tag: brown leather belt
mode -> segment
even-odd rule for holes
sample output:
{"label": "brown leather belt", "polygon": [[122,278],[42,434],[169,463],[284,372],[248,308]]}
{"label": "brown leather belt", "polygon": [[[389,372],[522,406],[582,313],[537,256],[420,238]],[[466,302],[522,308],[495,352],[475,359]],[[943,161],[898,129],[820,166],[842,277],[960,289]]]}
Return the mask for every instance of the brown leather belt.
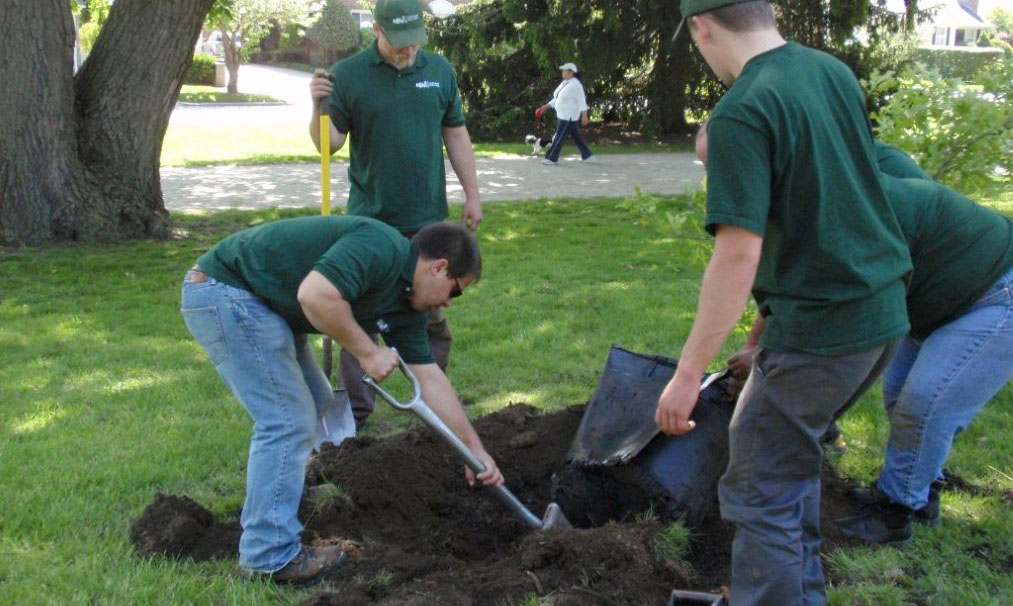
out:
{"label": "brown leather belt", "polygon": [[190,274],[189,279],[189,283],[201,283],[207,281],[209,278],[207,274],[203,272],[199,266],[195,265],[190,269],[188,273]]}

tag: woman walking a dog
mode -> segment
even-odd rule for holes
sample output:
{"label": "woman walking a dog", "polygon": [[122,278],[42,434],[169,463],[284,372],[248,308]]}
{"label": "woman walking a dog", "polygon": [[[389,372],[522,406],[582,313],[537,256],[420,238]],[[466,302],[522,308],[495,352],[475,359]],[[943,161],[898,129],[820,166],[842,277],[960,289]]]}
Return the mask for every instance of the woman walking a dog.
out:
{"label": "woman walking a dog", "polygon": [[555,90],[551,99],[536,110],[536,115],[540,116],[550,108],[556,109],[557,127],[556,132],[542,162],[547,165],[557,165],[562,146],[567,136],[572,136],[580,152],[582,162],[587,162],[592,158],[592,154],[580,132],[580,126],[589,124],[588,109],[584,88],[576,65],[570,61],[559,66],[562,73],[562,81]]}

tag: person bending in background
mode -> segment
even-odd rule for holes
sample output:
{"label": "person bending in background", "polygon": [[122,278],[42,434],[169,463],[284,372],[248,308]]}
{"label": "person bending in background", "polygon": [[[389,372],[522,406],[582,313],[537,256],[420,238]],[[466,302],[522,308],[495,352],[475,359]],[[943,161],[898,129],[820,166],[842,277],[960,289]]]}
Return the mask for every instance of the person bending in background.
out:
{"label": "person bending in background", "polygon": [[941,522],[939,490],[943,479],[943,466],[950,453],[955,436],[965,429],[989,400],[1013,377],[1013,219],[977,204],[948,187],[931,180],[909,156],[882,143],[878,147],[885,190],[910,246],[914,272],[907,299],[911,328],[884,374],[882,395],[891,427],[883,467],[873,487],[856,493],[861,507],[858,515],[835,522],[844,534],[877,544],[901,542],[911,537],[911,520],[932,524]]}
{"label": "person bending in background", "polygon": [[[943,466],[950,453],[955,436],[965,429],[989,400],[1013,377],[1013,220],[977,204],[948,187],[931,180],[906,153],[878,141],[876,147],[884,188],[910,248],[914,270],[906,301],[911,327],[883,375],[883,399],[891,427],[883,467],[874,486],[854,491],[858,515],[834,521],[843,534],[874,544],[902,543],[912,537],[911,520],[933,525],[941,522],[939,491],[943,483]],[[749,376],[755,345],[764,327],[760,317],[742,349],[728,361],[734,375],[742,381]],[[706,133],[697,148],[706,157]]]}

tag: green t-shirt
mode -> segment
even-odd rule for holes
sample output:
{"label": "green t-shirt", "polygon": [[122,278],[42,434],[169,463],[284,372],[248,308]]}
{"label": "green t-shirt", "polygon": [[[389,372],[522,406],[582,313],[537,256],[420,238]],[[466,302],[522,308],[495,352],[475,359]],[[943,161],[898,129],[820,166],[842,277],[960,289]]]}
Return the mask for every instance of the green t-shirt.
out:
{"label": "green t-shirt", "polygon": [[752,292],[767,323],[760,344],[771,349],[837,355],[866,350],[904,335],[908,329],[904,297],[911,264],[905,240],[880,185],[871,134],[861,89],[849,68],[826,53],[790,43],[753,57],[713,111],[708,127],[707,228],[713,234],[719,225],[736,226],[764,236],[762,254]]}
{"label": "green t-shirt", "polygon": [[929,180],[895,177],[883,175],[884,188],[909,243],[914,269],[907,300],[912,336],[921,339],[937,328],[959,317],[995,283],[1013,264],[1013,220],[978,204],[947,187]]}
{"label": "green t-shirt", "polygon": [[312,269],[327,277],[350,305],[355,320],[368,334],[377,334],[380,320],[389,328],[383,332],[386,344],[396,347],[406,362],[416,364],[433,363],[428,343],[425,315],[413,309],[409,302],[418,252],[410,242],[394,229],[378,221],[363,217],[333,216],[316,216],[281,220],[241,231],[222,240],[198,259],[198,264],[209,276],[229,285],[246,290],[259,297],[286,321],[295,333],[315,333],[319,332],[307,319],[297,299],[298,287]]}
{"label": "green t-shirt", "polygon": [[350,149],[348,214],[374,217],[404,232],[413,232],[429,224],[445,220],[448,215],[443,148],[443,128],[461,126],[465,124],[457,82],[449,62],[439,55],[423,50],[418,50],[415,65],[400,71],[384,61],[375,45],[332,66],[335,82],[331,98],[330,117],[337,130],[350,135]]}
{"label": "green t-shirt", "polygon": [[875,144],[878,166],[882,173],[895,177],[931,180],[930,176],[924,172],[912,158],[905,152],[880,141],[876,139]]}

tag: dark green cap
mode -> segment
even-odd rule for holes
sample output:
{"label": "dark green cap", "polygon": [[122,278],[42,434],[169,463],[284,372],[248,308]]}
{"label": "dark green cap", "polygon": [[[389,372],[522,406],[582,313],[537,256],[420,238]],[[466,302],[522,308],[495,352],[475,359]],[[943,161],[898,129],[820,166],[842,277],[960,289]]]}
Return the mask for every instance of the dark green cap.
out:
{"label": "dark green cap", "polygon": [[418,0],[377,0],[373,13],[374,19],[394,47],[399,48],[424,44],[428,41],[422,13],[424,9],[422,3]]}
{"label": "dark green cap", "polygon": [[752,0],[680,0],[680,11],[682,18],[673,39],[674,40],[678,37],[686,23],[687,18],[691,16],[710,11],[714,9],[733,4]]}

